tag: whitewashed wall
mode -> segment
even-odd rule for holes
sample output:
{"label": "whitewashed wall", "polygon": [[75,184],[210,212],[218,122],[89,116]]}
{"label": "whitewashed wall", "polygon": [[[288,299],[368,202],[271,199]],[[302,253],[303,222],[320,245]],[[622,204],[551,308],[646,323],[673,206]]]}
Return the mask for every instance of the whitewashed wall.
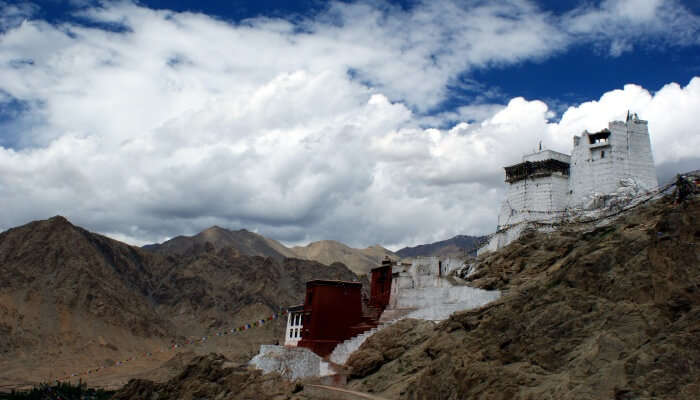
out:
{"label": "whitewashed wall", "polygon": [[585,132],[576,140],[572,155],[570,186],[571,198],[569,203],[571,207],[581,207],[594,193],[608,194],[613,193],[619,188],[621,180],[627,178],[633,179],[646,189],[652,189],[658,186],[648,130],[647,121],[633,118],[626,122],[614,121],[609,123],[610,136],[607,143],[589,144],[589,133]]}

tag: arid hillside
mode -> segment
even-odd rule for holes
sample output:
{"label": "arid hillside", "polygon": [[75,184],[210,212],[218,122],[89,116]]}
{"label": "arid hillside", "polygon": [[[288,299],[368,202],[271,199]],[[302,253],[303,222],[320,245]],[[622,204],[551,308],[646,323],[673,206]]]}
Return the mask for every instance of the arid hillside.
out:
{"label": "arid hillside", "polygon": [[476,287],[504,290],[503,298],[480,309],[455,314],[446,321],[433,327],[417,321],[404,321],[373,335],[349,361],[352,371],[350,387],[390,398],[413,399],[685,399],[700,398],[700,220],[700,201],[696,196],[679,205],[665,199],[631,211],[609,226],[595,227],[570,226],[553,233],[530,233],[503,249],[482,258],[475,272],[467,278]]}
{"label": "arid hillside", "polygon": [[[73,225],[62,216],[38,221],[0,233],[0,386],[21,382],[30,383],[98,366],[111,365],[135,354],[154,353],[172,345],[268,317],[286,307],[303,301],[305,282],[312,279],[357,280],[357,276],[341,264],[326,265],[306,260],[241,255],[237,249],[204,240],[197,249],[177,254],[162,254],[147,251],[92,233]],[[282,338],[284,321],[279,319],[253,331],[226,338],[226,342],[209,341],[196,351],[220,351],[235,359],[253,354],[261,343],[273,343]],[[109,370],[89,378],[98,383],[110,384]],[[168,356],[158,359],[142,368],[157,368]]]}

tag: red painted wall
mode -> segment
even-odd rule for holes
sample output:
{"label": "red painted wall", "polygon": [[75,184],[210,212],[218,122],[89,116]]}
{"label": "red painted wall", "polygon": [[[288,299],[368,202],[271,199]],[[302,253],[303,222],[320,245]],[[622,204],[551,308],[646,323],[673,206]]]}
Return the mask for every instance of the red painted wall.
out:
{"label": "red painted wall", "polygon": [[391,261],[385,260],[380,267],[375,268],[371,270],[371,280],[370,305],[384,309],[389,303],[392,279],[392,270]]}
{"label": "red painted wall", "polygon": [[302,338],[297,346],[306,347],[323,357],[330,354],[336,345],[353,336],[354,334],[350,327],[359,323],[362,317],[361,288],[361,283],[353,282],[331,281],[314,280],[307,283],[306,296],[304,307],[304,316]]}

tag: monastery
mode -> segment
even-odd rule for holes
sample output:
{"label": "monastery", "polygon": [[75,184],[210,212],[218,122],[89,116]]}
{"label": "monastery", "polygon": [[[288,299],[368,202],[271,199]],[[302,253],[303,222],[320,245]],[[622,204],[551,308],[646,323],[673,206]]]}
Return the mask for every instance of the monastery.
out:
{"label": "monastery", "polygon": [[658,185],[653,159],[647,121],[639,119],[637,114],[628,114],[626,121],[611,121],[607,128],[595,133],[584,132],[579,136],[573,136],[573,152],[569,155],[550,150],[543,150],[523,156],[522,162],[505,167],[506,195],[499,213],[497,231],[486,246],[482,247],[478,252],[493,251],[506,245],[515,239],[533,222],[554,222],[571,213],[586,210],[601,209],[623,201],[641,193],[655,189]]}
{"label": "monastery", "polygon": [[386,258],[375,268],[371,270],[369,298],[362,297],[362,283],[325,280],[314,280],[307,282],[304,304],[289,307],[284,346],[262,345],[259,353],[250,363],[266,372],[276,371],[291,379],[309,376],[335,376],[333,365],[343,365],[352,353],[357,350],[367,337],[402,318],[416,318],[434,321],[446,320],[455,311],[479,307],[498,298],[501,292],[484,290],[459,284],[452,275],[453,270],[464,268],[464,260],[448,258],[428,257],[419,257],[407,262],[397,262]]}
{"label": "monastery", "polygon": [[[250,363],[266,372],[276,371],[290,379],[309,377],[339,376],[333,366],[344,364],[352,353],[370,336],[380,329],[402,318],[416,318],[434,321],[444,320],[456,311],[477,308],[499,298],[500,292],[473,288],[460,283],[452,272],[465,269],[465,260],[433,257],[419,257],[408,262],[396,262],[386,258],[372,272],[369,298],[363,297],[362,284],[357,282],[315,280],[307,282],[304,304],[289,307],[284,346],[264,345]],[[559,221],[573,210],[597,210],[627,201],[658,186],[652,155],[647,123],[634,114],[629,114],[625,122],[617,121],[610,122],[608,128],[596,133],[585,132],[573,138],[573,150],[571,155],[545,149],[524,156],[521,163],[505,167],[507,193],[498,217],[498,230],[480,251],[496,250],[518,237],[529,224],[546,221]]]}

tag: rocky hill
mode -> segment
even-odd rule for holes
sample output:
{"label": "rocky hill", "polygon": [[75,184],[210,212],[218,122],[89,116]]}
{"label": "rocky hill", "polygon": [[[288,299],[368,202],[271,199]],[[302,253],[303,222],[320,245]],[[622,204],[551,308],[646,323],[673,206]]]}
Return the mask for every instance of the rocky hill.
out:
{"label": "rocky hill", "polygon": [[484,237],[476,236],[458,235],[449,239],[428,244],[419,245],[411,247],[406,247],[399,250],[395,253],[402,258],[408,258],[421,256],[460,257],[466,255],[476,255],[476,248],[484,241]]}
{"label": "rocky hill", "polygon": [[[187,251],[162,254],[144,250],[92,233],[73,225],[63,217],[55,217],[48,220],[38,221],[0,233],[0,386],[19,381],[35,382],[57,374],[74,372],[76,368],[113,365],[115,361],[136,353],[151,352],[192,337],[199,337],[264,318],[288,306],[303,302],[306,280],[317,279],[358,280],[357,276],[341,264],[324,265],[316,262],[289,258],[247,256],[213,238],[214,242],[204,241]],[[273,343],[282,337],[284,321],[280,319],[249,335],[241,334],[226,341],[226,355],[234,358],[254,353],[260,343]],[[212,343],[202,347],[202,351],[223,350]],[[109,377],[102,374],[100,382],[109,383]]]}
{"label": "rocky hill", "polygon": [[362,249],[352,248],[336,241],[328,240],[324,240],[311,243],[305,247],[298,246],[291,249],[299,258],[313,260],[325,264],[330,264],[334,262],[339,262],[345,264],[355,273],[359,275],[368,274],[371,269],[377,267],[385,255],[395,259],[400,257],[390,251],[378,245]]}
{"label": "rocky hill", "polygon": [[577,399],[687,399],[700,397],[700,246],[700,200],[696,197],[679,204],[663,200],[628,213],[611,225],[599,227],[570,226],[553,233],[529,233],[505,248],[481,258],[475,273],[466,278],[477,287],[504,290],[503,298],[480,309],[457,313],[435,327],[416,321],[405,321],[375,334],[349,360],[353,378],[349,387],[378,394],[387,398],[422,399],[526,399],[540,398]]}
{"label": "rocky hill", "polygon": [[144,245],[143,249],[156,253],[177,255],[194,254],[202,252],[206,243],[212,244],[215,249],[228,248],[235,248],[241,255],[271,257],[280,260],[287,258],[298,257],[295,253],[280,243],[276,241],[244,229],[233,231],[216,226],[213,226],[193,236],[178,236],[165,242],[158,244]]}

